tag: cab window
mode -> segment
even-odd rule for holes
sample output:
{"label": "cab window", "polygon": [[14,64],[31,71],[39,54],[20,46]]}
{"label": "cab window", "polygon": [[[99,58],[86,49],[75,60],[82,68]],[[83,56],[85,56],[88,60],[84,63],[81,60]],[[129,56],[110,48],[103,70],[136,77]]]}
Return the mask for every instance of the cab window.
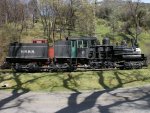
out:
{"label": "cab window", "polygon": [[76,41],[71,41],[71,46],[73,47],[77,46],[75,45]]}
{"label": "cab window", "polygon": [[95,40],[91,40],[91,45],[96,45],[96,41]]}
{"label": "cab window", "polygon": [[88,47],[88,42],[89,41],[85,40],[83,42],[83,47],[86,48]]}
{"label": "cab window", "polygon": [[83,48],[83,41],[82,40],[78,40],[78,48]]}

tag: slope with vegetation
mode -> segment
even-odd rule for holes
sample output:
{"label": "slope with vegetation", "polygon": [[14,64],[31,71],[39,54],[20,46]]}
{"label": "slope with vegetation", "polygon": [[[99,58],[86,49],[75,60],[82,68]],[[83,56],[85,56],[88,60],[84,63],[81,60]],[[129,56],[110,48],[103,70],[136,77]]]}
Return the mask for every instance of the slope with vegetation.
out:
{"label": "slope with vegetation", "polygon": [[31,0],[27,3],[19,0],[1,0],[0,3],[0,46],[0,56],[2,56],[0,60],[3,61],[7,53],[8,49],[8,43],[16,41],[27,42],[31,42],[32,39],[37,38],[43,38],[48,39],[49,43],[53,43],[56,39],[62,39],[68,36],[97,36],[100,41],[104,37],[109,37],[114,44],[119,41],[123,39],[129,43],[130,39],[134,39],[137,44],[141,46],[142,50],[148,55],[150,54],[147,48],[150,46],[149,42],[150,30],[150,11],[149,4],[142,3],[138,0],[136,2],[120,0],[103,0],[101,3],[96,0],[37,0]]}

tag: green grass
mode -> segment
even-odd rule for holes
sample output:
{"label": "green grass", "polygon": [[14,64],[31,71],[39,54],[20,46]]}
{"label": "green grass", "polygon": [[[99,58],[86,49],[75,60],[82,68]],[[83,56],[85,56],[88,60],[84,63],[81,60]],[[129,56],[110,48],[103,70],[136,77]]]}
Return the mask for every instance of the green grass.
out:
{"label": "green grass", "polygon": [[[33,91],[42,91],[46,92],[63,91],[76,91],[74,92],[85,90],[97,90],[108,89],[126,87],[131,87],[145,85],[150,83],[150,72],[149,67],[148,69],[132,70],[124,70],[104,71],[92,71],[82,72],[62,73],[15,73],[17,74],[7,73],[1,72],[0,77],[0,88],[1,90],[14,91],[24,90]],[[8,84],[8,87],[4,88],[1,86],[4,84]]]}
{"label": "green grass", "polygon": [[150,44],[150,33],[149,32],[145,32],[140,35],[139,43],[141,48],[144,54],[145,53],[146,55],[150,55],[150,50],[149,52]]}

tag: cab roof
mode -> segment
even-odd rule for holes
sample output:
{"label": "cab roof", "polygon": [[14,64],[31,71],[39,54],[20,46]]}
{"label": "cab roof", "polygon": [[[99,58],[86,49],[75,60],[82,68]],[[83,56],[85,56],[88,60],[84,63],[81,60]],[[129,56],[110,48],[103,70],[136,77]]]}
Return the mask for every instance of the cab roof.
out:
{"label": "cab roof", "polygon": [[68,37],[68,40],[97,40],[97,38],[96,37],[92,37],[84,36],[82,37]]}

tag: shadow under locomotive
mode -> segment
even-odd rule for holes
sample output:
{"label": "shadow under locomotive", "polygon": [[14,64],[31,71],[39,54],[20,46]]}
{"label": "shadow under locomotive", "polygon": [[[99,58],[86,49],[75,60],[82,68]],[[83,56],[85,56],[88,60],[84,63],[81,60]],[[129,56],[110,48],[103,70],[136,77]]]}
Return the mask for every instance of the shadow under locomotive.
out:
{"label": "shadow under locomotive", "polygon": [[49,46],[47,42],[47,41],[40,40],[40,42],[35,40],[34,41],[33,43],[11,43],[9,47],[9,53],[5,60],[10,63],[11,63],[13,69],[17,71],[28,71],[32,72],[43,71],[74,71],[81,68],[82,69],[90,69],[94,70],[101,69],[139,69],[143,67],[147,66],[147,59],[144,54],[141,53],[141,49],[134,44],[133,40],[132,42],[132,46],[130,47],[129,48],[124,40],[119,46],[119,44],[115,45],[110,44],[110,42],[109,38],[105,38],[102,40],[102,44],[100,44],[96,37],[75,37],[73,38],[68,38],[65,40],[59,40],[55,42],[53,46]]}

